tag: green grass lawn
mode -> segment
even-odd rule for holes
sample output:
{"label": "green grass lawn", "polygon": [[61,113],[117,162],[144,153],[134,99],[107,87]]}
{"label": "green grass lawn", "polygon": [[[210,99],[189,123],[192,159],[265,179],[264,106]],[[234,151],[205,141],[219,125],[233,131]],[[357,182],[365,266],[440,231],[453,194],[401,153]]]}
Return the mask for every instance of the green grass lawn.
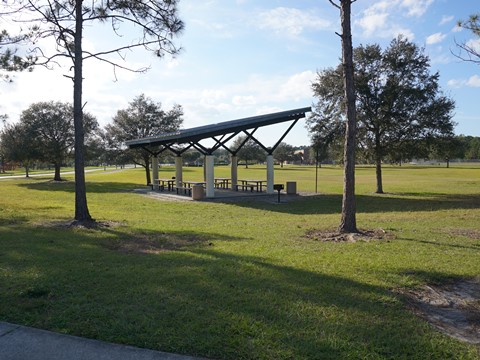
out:
{"label": "green grass lawn", "polygon": [[[219,359],[480,359],[479,349],[445,336],[411,313],[398,289],[461,278],[477,277],[480,273],[480,238],[468,234],[480,234],[480,166],[449,167],[384,167],[384,195],[375,195],[375,173],[372,167],[357,167],[358,226],[363,229],[384,229],[395,237],[389,240],[351,243],[332,243],[306,238],[304,233],[313,229],[334,229],[340,221],[343,170],[339,167],[319,168],[319,195],[281,204],[244,200],[238,203],[161,201],[130,191],[145,185],[143,169],[87,173],[87,187],[90,212],[97,220],[112,222],[112,226],[96,230],[64,228],[55,225],[73,218],[74,182],[53,183],[49,178],[0,180],[0,320],[81,336],[153,349]],[[276,167],[275,182],[297,181],[297,191],[314,192],[315,172],[313,167]],[[265,167],[239,168],[239,178],[265,178]],[[184,179],[201,180],[202,168],[184,168]],[[162,166],[160,178],[174,176],[174,168]],[[229,167],[217,167],[216,176],[229,176]]]}

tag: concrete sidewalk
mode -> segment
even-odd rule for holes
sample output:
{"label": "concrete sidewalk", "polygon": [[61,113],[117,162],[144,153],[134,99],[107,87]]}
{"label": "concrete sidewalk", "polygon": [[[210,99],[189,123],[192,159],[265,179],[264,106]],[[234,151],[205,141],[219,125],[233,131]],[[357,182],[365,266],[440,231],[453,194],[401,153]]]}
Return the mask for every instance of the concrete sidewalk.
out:
{"label": "concrete sidewalk", "polygon": [[185,356],[114,344],[72,336],[55,333],[8,323],[0,322],[0,360],[119,360],[199,360],[200,358]]}

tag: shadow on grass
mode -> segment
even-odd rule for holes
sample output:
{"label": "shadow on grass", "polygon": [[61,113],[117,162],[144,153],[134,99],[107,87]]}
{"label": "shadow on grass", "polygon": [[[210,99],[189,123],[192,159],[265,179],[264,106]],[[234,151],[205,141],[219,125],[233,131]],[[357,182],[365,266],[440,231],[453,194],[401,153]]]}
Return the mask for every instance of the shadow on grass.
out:
{"label": "shadow on grass", "polygon": [[471,245],[462,245],[449,243],[432,241],[416,239],[402,237],[400,240],[403,241],[407,241],[415,243],[420,243],[429,245],[433,245],[443,247],[451,248],[464,249],[480,251],[480,243],[475,244]]}
{"label": "shadow on grass", "polygon": [[[117,182],[87,182],[86,185],[87,193],[104,193],[127,192],[137,188],[147,187],[144,185],[135,183]],[[34,179],[39,181],[18,184],[18,186],[32,190],[43,191],[54,191],[74,193],[75,191],[75,183],[72,181],[66,181],[56,182],[56,181],[41,179]]]}
{"label": "shadow on grass", "polygon": [[[458,195],[436,194],[427,195],[423,194],[410,194],[407,196],[393,194],[375,195],[356,195],[357,207],[357,213],[400,212],[429,211],[433,211],[453,209],[476,209],[480,208],[480,195]],[[267,202],[264,197],[252,198],[232,199],[226,200],[218,199],[214,202],[223,202],[241,207],[265,210],[275,212],[297,214],[301,215],[306,214],[337,214],[341,212],[342,195],[335,195],[320,195],[300,197],[286,202],[284,197],[280,204],[276,200],[276,195],[271,197]]]}
{"label": "shadow on grass", "polygon": [[3,233],[0,243],[0,254],[5,271],[0,274],[0,319],[91,338],[173,352],[223,359],[259,359],[426,358],[433,359],[456,358],[466,354],[466,348],[437,335],[405,311],[388,289],[338,275],[325,274],[276,264],[261,257],[215,251],[215,241],[243,240],[218,234],[202,233],[163,233],[164,237],[202,239],[189,246],[180,246],[174,250],[151,254],[124,253],[107,245],[113,242],[155,236],[151,231],[140,231],[138,235],[119,228],[99,231],[41,228],[12,226]]}
{"label": "shadow on grass", "polygon": [[[480,209],[480,194],[463,195],[459,194],[419,193],[411,193],[356,195],[358,213],[400,212],[433,211],[453,209]],[[284,213],[297,214],[337,214],[341,213],[342,194],[329,194],[325,195],[305,196],[285,202],[285,198],[279,205],[276,195],[268,198],[264,196],[247,198],[216,199],[211,201],[215,203],[225,203],[241,207]],[[87,182],[87,193],[109,193],[128,192],[138,188],[149,188],[144,185],[136,183],[108,182]],[[38,191],[58,191],[74,193],[75,189],[72,181],[58,182],[41,180],[39,181],[17,184],[21,187]]]}

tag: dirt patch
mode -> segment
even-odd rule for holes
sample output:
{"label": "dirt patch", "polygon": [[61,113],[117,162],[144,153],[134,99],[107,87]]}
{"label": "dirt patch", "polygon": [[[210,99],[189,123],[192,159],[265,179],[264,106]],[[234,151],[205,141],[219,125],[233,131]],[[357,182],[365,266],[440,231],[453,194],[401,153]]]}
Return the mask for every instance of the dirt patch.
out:
{"label": "dirt patch", "polygon": [[372,230],[361,230],[357,233],[341,233],[337,231],[325,230],[310,230],[306,232],[305,237],[312,240],[328,242],[351,242],[379,240],[390,240],[395,238],[394,234],[389,233],[382,229],[376,229]]}
{"label": "dirt patch", "polygon": [[472,239],[476,240],[480,240],[480,230],[470,229],[450,229],[448,232],[453,235],[456,236],[463,236]]}
{"label": "dirt patch", "polygon": [[399,291],[407,297],[408,302],[415,314],[428,322],[443,333],[460,340],[468,343],[480,345],[480,283],[479,279],[463,279],[451,283],[440,285],[425,285],[419,288]]}
{"label": "dirt patch", "polygon": [[179,250],[190,246],[207,243],[210,247],[212,244],[206,238],[201,236],[190,234],[153,233],[149,234],[136,234],[129,238],[112,241],[108,242],[105,246],[109,249],[125,253],[144,254],[158,254],[166,251]]}

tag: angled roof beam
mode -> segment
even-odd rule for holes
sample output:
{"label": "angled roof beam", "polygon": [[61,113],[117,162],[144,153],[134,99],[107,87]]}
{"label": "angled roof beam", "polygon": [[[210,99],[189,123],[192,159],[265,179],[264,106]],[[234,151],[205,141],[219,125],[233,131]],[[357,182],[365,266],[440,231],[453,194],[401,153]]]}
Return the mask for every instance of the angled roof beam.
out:
{"label": "angled roof beam", "polygon": [[265,146],[258,140],[253,136],[253,131],[250,135],[245,129],[244,132],[246,135],[247,133],[247,137],[251,139],[261,147],[267,154],[271,154],[271,150]]}
{"label": "angled roof beam", "polygon": [[[243,142],[239,145],[237,149],[232,152],[232,155],[236,156],[236,155],[247,142],[251,137],[252,136],[248,133],[245,134],[247,135]],[[258,128],[255,128],[252,132],[251,134],[253,135]]]}
{"label": "angled roof beam", "polygon": [[296,124],[298,122],[299,118],[298,118],[293,121],[293,122],[286,131],[283,135],[271,149],[272,152],[272,154],[283,140]]}

